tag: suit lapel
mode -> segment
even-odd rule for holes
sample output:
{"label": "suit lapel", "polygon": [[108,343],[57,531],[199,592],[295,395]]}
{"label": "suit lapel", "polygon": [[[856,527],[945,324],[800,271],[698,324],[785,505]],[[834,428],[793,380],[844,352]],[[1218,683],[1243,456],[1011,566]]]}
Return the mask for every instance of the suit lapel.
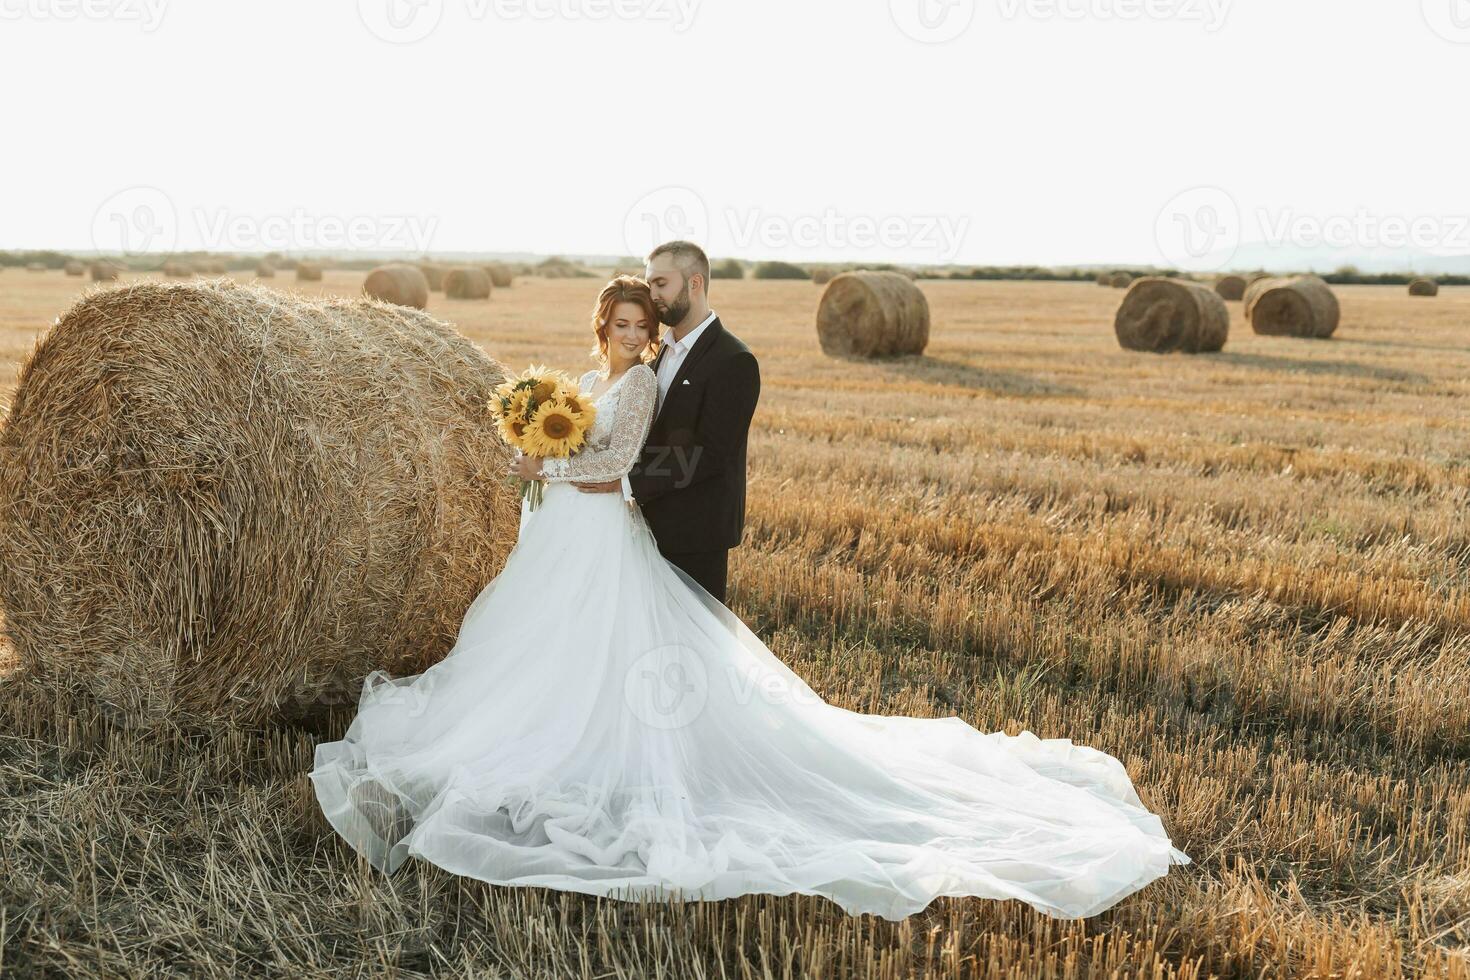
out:
{"label": "suit lapel", "polygon": [[670,395],[677,388],[696,362],[707,352],[714,342],[715,336],[723,327],[717,316],[705,329],[692,348],[687,351],[670,385]]}

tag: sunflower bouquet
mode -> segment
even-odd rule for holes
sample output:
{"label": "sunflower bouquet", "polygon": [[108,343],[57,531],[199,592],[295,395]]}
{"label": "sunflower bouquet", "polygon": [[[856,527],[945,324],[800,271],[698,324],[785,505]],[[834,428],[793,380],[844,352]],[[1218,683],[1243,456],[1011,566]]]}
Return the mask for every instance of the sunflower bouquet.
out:
{"label": "sunflower bouquet", "polygon": [[[584,397],[575,381],[564,373],[537,365],[497,386],[491,397],[489,407],[500,434],[507,444],[528,456],[566,458],[581,448],[596,416],[596,409],[591,400]],[[532,510],[540,505],[544,490],[541,480],[518,480],[521,498],[529,499]]]}

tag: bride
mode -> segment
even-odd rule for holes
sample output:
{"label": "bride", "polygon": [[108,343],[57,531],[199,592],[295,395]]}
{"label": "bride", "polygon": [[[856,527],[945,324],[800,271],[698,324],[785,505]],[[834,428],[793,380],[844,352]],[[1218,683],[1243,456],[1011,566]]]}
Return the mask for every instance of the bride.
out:
{"label": "bride", "polygon": [[580,384],[599,410],[584,450],[567,460],[519,459],[515,469],[546,480],[544,500],[534,513],[523,508],[519,537],[502,570],[469,605],[451,652],[423,673],[395,678],[376,670],[365,678],[358,711],[342,740],[318,745],[310,777],[325,817],[377,869],[392,873],[410,856],[495,884],[546,887],[630,900],[663,897],[718,899],[750,893],[823,895],[847,911],[900,920],[945,895],[1020,900],[1056,918],[1090,917],[1186,862],[1114,756],[1064,740],[979,732],[961,719],[866,715],[828,704],[719,601],[661,554],[636,502],[614,493],[580,493],[571,481],[618,479],[634,464],[655,412],[659,384],[647,362],[658,319],[645,282],[623,279],[608,322],[593,321],[606,371],[590,370]]}

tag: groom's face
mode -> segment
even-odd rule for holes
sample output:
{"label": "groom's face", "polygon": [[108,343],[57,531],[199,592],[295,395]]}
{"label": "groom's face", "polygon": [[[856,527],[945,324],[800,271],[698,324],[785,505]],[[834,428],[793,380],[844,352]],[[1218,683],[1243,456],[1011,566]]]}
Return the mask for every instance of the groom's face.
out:
{"label": "groom's face", "polygon": [[668,255],[660,255],[647,264],[646,277],[650,285],[650,292],[661,323],[671,326],[681,323],[689,313],[691,304],[688,280],[672,262]]}

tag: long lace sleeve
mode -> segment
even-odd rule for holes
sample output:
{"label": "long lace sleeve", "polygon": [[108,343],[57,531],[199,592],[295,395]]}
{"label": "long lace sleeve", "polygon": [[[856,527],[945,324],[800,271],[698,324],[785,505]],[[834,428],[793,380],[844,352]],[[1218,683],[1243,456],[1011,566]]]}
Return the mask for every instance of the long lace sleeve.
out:
{"label": "long lace sleeve", "polygon": [[568,482],[573,481],[598,482],[616,480],[626,475],[638,458],[652,422],[656,405],[658,386],[656,375],[646,364],[638,364],[628,370],[632,373],[621,382],[622,387],[617,397],[616,414],[607,448],[586,447],[566,459],[548,458],[542,461],[542,475],[549,482]]}

